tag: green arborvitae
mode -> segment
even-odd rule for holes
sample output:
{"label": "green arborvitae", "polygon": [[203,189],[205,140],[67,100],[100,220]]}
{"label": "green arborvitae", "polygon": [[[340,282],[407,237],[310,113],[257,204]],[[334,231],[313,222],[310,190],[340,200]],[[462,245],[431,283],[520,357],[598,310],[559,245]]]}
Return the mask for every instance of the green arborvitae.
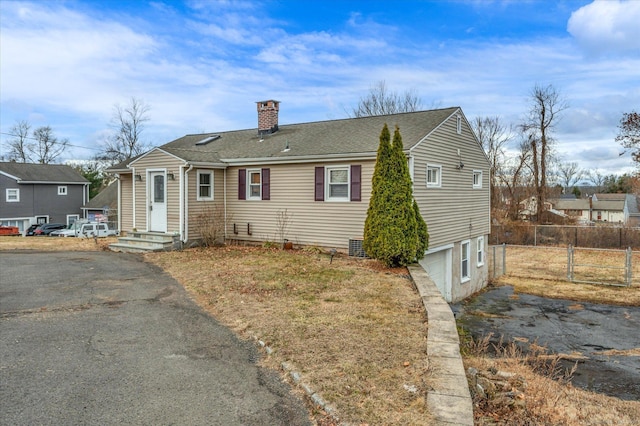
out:
{"label": "green arborvitae", "polygon": [[[406,158],[403,151],[402,140],[399,130],[396,126],[393,139],[393,145],[389,143],[390,134],[386,123],[381,132],[377,159],[372,180],[372,192],[365,223],[363,247],[368,256],[379,260],[388,266],[404,266],[423,256],[427,242],[423,238],[426,233],[426,225],[422,219],[416,216],[419,212],[414,204],[411,179]],[[422,255],[416,256],[421,251]]]}
{"label": "green arborvitae", "polygon": [[429,237],[427,225],[423,217],[420,212],[419,207],[417,203],[414,198],[413,206],[417,224],[418,230],[417,229],[418,237],[418,245],[416,253],[416,259],[421,259],[424,257],[425,253],[428,248]]}

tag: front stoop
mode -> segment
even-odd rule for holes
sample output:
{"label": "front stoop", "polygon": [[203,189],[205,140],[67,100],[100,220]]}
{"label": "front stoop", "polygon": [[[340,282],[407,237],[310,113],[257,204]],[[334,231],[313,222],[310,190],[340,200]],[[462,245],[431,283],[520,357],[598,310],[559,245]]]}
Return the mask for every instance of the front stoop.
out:
{"label": "front stoop", "polygon": [[411,265],[408,269],[421,297],[427,313],[428,328],[427,343],[427,353],[434,386],[427,394],[427,405],[434,418],[434,425],[443,426],[474,426],[473,405],[459,348],[460,342],[454,316],[448,304],[424,269],[420,266]]}
{"label": "front stoop", "polygon": [[179,236],[172,234],[153,232],[130,231],[132,232],[127,232],[126,236],[119,237],[117,242],[108,246],[113,251],[138,253],[160,251],[169,251],[177,249],[181,247]]}

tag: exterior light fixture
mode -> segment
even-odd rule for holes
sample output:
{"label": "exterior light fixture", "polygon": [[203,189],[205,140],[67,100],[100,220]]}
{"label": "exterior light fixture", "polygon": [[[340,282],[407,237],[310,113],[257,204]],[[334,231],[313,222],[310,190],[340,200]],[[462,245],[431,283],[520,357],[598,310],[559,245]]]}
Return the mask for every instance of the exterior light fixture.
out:
{"label": "exterior light fixture", "polygon": [[142,181],[142,175],[140,174],[136,174],[135,176],[135,180],[138,181]]}

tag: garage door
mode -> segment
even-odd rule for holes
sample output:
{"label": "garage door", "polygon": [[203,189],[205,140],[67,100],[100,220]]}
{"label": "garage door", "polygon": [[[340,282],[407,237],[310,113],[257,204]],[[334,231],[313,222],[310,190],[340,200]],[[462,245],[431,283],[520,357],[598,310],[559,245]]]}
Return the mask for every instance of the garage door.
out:
{"label": "garage door", "polygon": [[451,302],[452,298],[451,289],[451,249],[448,249],[428,254],[420,261],[421,266],[423,267],[434,282],[447,302]]}

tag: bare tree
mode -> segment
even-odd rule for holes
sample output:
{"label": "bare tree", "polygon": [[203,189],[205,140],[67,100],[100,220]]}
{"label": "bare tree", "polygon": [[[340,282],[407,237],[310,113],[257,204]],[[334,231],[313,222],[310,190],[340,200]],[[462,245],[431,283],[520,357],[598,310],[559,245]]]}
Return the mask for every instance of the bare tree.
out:
{"label": "bare tree", "polygon": [[152,147],[141,140],[141,134],[144,129],[144,124],[150,120],[148,114],[150,107],[141,100],[134,97],[132,97],[128,106],[122,106],[118,104],[114,105],[113,116],[110,124],[115,133],[112,137],[107,140],[103,151],[99,156],[100,159],[109,161],[113,164],[132,158],[143,153]]}
{"label": "bare tree", "polygon": [[587,172],[586,175],[587,180],[595,187],[595,192],[599,192],[603,190],[605,183],[607,179],[607,175],[603,174],[600,170],[596,169]]}
{"label": "bare tree", "polygon": [[507,145],[513,138],[513,130],[511,126],[507,127],[501,122],[499,117],[476,117],[471,124],[483,148],[489,159],[490,165],[490,179],[491,205],[496,208],[499,203],[498,189],[500,176],[504,174],[503,169],[506,161],[505,150]]}
{"label": "bare tree", "polygon": [[552,155],[551,146],[553,142],[552,132],[560,116],[561,112],[568,108],[568,104],[561,97],[558,91],[551,85],[544,87],[537,85],[533,88],[530,96],[531,103],[528,117],[524,121],[521,127],[531,148],[531,156],[530,160],[532,167],[537,206],[536,213],[538,220],[542,217],[547,191],[548,168]]}
{"label": "bare tree", "polygon": [[390,91],[387,87],[386,82],[383,80],[371,87],[367,96],[361,98],[357,106],[346,113],[351,117],[356,117],[374,116],[416,111],[422,108],[420,99],[414,90],[408,90],[401,94],[394,91]]}
{"label": "bare tree", "polygon": [[520,202],[528,195],[527,190],[531,176],[529,172],[528,166],[531,156],[530,146],[527,140],[522,140],[519,144],[519,150],[516,156],[509,158],[505,161],[505,165],[499,178],[502,185],[508,192],[509,206],[507,214],[511,220],[516,220],[518,216],[518,207]]}
{"label": "bare tree", "polygon": [[50,126],[43,126],[34,130],[33,137],[36,140],[32,150],[32,157],[35,162],[42,164],[48,164],[52,163],[65,151],[69,144],[68,139],[58,139],[53,133],[53,131]]}
{"label": "bare tree", "polygon": [[7,156],[10,161],[14,161],[26,163],[31,161],[30,154],[33,148],[33,143],[29,142],[29,134],[32,126],[25,120],[19,120],[10,128],[10,132],[13,137],[9,142],[9,152]]}
{"label": "bare tree", "polygon": [[582,180],[584,176],[585,172],[579,166],[577,162],[560,162],[557,167],[558,175],[560,182],[566,193],[570,193],[572,188]]}
{"label": "bare tree", "polygon": [[630,113],[623,113],[623,116],[620,121],[619,126],[619,132],[615,140],[620,143],[627,150],[631,150],[633,160],[640,166],[640,113],[633,111]]}

